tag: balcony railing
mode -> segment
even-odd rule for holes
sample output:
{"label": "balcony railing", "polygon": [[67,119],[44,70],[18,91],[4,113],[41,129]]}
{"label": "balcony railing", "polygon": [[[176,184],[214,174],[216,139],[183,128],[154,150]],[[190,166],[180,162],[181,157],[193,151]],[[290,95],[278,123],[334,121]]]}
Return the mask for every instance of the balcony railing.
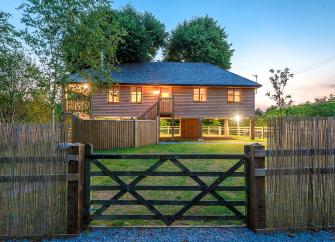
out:
{"label": "balcony railing", "polygon": [[90,110],[90,100],[88,99],[84,99],[82,100],[66,100],[66,112],[68,113],[72,113],[89,112]]}
{"label": "balcony railing", "polygon": [[174,110],[174,102],[173,97],[169,97],[171,98],[160,98],[160,114],[173,114]]}

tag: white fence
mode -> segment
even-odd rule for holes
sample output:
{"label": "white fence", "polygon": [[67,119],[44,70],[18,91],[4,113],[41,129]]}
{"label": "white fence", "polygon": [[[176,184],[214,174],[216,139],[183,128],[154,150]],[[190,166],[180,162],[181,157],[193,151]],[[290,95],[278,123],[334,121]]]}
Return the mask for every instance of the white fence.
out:
{"label": "white fence", "polygon": [[[202,132],[203,136],[212,137],[219,137],[224,136],[225,132],[224,131],[224,126],[202,126]],[[249,136],[250,131],[250,127],[229,127],[229,135],[232,136]],[[258,138],[263,139],[267,137],[268,128],[263,126],[261,127],[255,127],[255,137]],[[170,126],[161,126],[160,129],[160,133],[161,137],[168,137],[172,135],[172,127]],[[175,125],[174,130],[174,134],[176,137],[180,136],[180,127]]]}

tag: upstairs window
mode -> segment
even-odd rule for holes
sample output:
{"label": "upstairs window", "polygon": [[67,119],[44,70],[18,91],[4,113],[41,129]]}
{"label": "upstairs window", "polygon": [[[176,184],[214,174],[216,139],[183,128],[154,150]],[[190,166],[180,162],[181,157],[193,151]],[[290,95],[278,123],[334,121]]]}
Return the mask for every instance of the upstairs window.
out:
{"label": "upstairs window", "polygon": [[171,96],[171,87],[161,87],[160,92],[162,98],[170,98]]}
{"label": "upstairs window", "polygon": [[207,95],[206,88],[194,88],[193,95],[193,101],[198,102],[206,102],[207,100]]}
{"label": "upstairs window", "polygon": [[114,103],[118,103],[120,99],[120,87],[118,86],[114,86],[110,87],[110,88],[108,92],[108,102]]}
{"label": "upstairs window", "polygon": [[228,89],[228,102],[232,102],[237,103],[241,102],[241,91],[238,89]]}
{"label": "upstairs window", "polygon": [[141,103],[142,101],[142,87],[131,87],[130,91],[131,93],[130,92],[131,96],[131,102],[134,103]]}

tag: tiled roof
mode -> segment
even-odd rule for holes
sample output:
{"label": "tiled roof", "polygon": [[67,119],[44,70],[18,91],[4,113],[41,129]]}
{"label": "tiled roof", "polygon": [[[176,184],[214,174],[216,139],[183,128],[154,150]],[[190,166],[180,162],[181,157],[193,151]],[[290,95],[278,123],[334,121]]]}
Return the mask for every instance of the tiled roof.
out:
{"label": "tiled roof", "polygon": [[[211,64],[205,63],[174,62],[173,62],[148,62],[144,63],[138,63],[120,64],[120,72],[112,72],[111,75],[115,81],[121,84],[130,84],[153,85],[192,85],[215,86],[235,86],[256,87],[260,87],[261,85],[255,82]],[[78,74],[73,74],[70,79],[74,82],[85,82],[85,79]]]}

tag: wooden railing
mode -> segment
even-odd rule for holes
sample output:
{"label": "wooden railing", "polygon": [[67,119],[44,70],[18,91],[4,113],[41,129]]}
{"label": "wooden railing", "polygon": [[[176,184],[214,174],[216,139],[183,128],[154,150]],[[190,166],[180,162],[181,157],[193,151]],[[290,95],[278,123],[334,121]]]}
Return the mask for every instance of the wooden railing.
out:
{"label": "wooden railing", "polygon": [[90,110],[90,100],[88,99],[83,99],[81,100],[66,100],[66,113],[70,113],[85,112],[89,112]]}
{"label": "wooden railing", "polygon": [[[202,132],[203,136],[224,136],[225,132],[224,131],[224,126],[202,126]],[[235,127],[229,127],[229,135],[236,136],[249,136],[249,132],[250,128],[248,127],[239,127],[241,128]],[[255,134],[257,138],[263,139],[267,137],[268,129],[267,127],[263,126],[261,127],[255,127]],[[168,136],[172,134],[172,127],[170,126],[161,126],[160,128],[160,132],[161,136]],[[180,135],[180,128],[179,126],[175,126],[174,131],[175,135]]]}
{"label": "wooden railing", "polygon": [[156,103],[147,109],[144,113],[137,117],[137,120],[156,120],[157,117],[159,113],[159,102],[156,102]]}
{"label": "wooden railing", "polygon": [[173,97],[169,98],[160,98],[160,114],[173,114],[174,110],[174,102]]}

